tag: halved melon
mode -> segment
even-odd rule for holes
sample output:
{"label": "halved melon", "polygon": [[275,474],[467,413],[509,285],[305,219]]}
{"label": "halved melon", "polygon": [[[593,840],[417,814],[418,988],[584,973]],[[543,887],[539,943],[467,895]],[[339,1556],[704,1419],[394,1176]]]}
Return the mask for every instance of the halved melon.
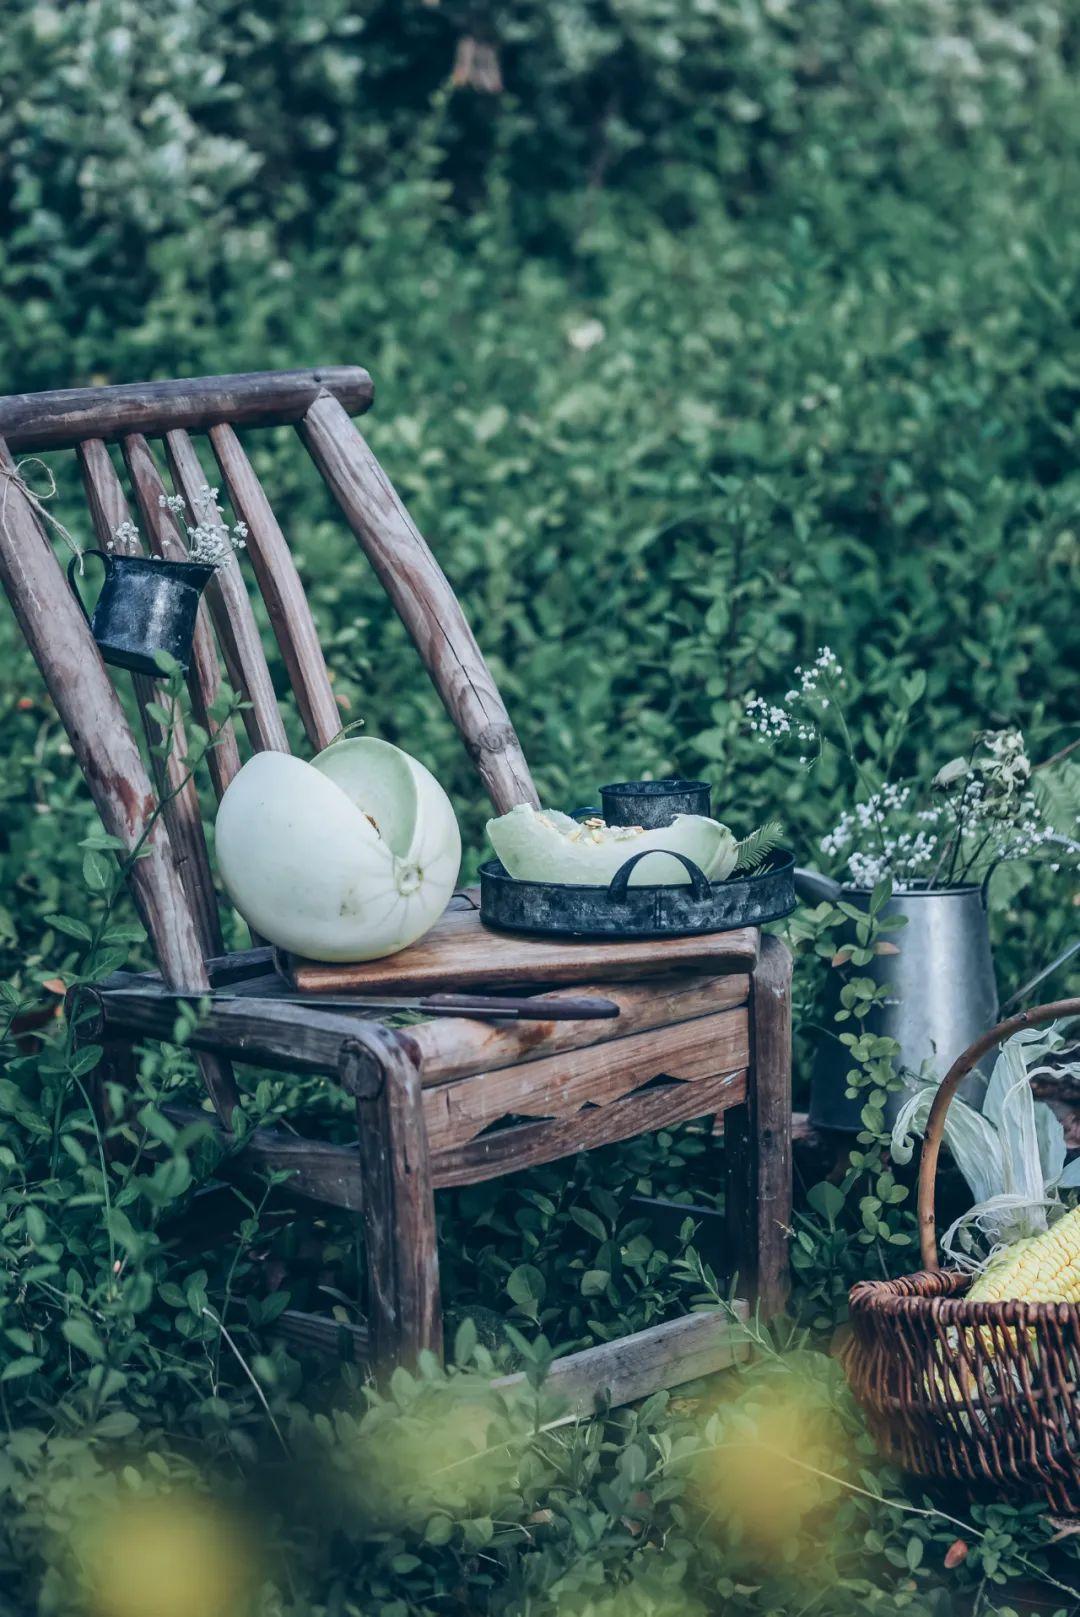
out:
{"label": "halved melon", "polygon": [[679,852],[694,862],[710,880],[724,880],[736,866],[736,838],[726,826],[705,816],[676,815],[670,825],[660,829],[608,826],[599,820],[577,821],[558,811],[533,809],[527,805],[517,805],[507,814],[487,822],[487,834],[495,852],[508,874],[516,879],[579,885],[607,885],[622,865],[635,854],[650,852],[630,873],[630,885],[686,885],[691,879],[685,867],[669,854]]}
{"label": "halved melon", "polygon": [[454,810],[441,786],[421,763],[385,741],[364,737],[334,743],[310,763],[284,753],[259,752],[242,767],[221,799],[216,824],[216,857],[224,885],[237,910],[266,940],[297,954],[324,961],[360,961],[393,954],[422,936],[442,914],[457,881],[462,847]]}

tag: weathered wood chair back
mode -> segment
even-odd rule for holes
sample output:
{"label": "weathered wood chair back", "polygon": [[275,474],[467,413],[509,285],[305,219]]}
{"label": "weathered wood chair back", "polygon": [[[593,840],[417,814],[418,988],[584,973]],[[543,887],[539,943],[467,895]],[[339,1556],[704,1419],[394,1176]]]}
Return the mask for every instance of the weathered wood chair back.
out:
{"label": "weathered wood chair back", "polygon": [[[189,776],[184,736],[177,728],[169,758],[153,784],[93,637],[61,570],[29,483],[17,474],[18,457],[75,450],[98,544],[104,548],[134,513],[107,445],[119,443],[141,529],[155,555],[184,556],[184,531],[166,502],[169,490],[151,440],[161,440],[172,491],[193,511],[208,479],[192,434],[205,434],[236,518],[247,525],[246,547],[312,750],[328,745],[342,725],[308,602],[284,535],[236,430],[293,423],[401,616],[499,812],[537,798],[523,755],[498,691],[448,581],[352,420],[372,403],[372,381],[359,366],[72,390],[0,398],[0,577],[55,703],[106,829],[130,849],[144,836],[161,794],[168,799],[133,869],[132,887],[169,987],[199,992],[209,985],[205,961],[223,952],[220,924],[195,782]],[[189,679],[192,714],[216,739],[207,763],[219,799],[240,765],[240,748],[231,722],[219,728],[212,712],[224,674],[245,703],[243,722],[252,749],[288,751],[288,742],[238,554],[218,569],[200,609]],[[205,1077],[218,1105],[227,1111],[235,1094],[226,1065],[206,1056]],[[148,741],[157,739],[153,680],[134,674],[135,691]]]}

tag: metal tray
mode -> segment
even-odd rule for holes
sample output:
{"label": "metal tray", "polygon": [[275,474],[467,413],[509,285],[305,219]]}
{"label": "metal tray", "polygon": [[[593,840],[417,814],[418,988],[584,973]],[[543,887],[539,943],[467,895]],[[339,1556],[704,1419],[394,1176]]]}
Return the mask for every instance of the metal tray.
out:
{"label": "metal tray", "polygon": [[696,864],[679,853],[671,853],[688,869],[689,885],[628,885],[631,871],[651,850],[628,858],[607,887],[527,881],[511,878],[497,859],[480,865],[481,921],[493,928],[536,935],[588,938],[618,937],[652,939],[724,931],[780,920],[795,908],[794,854],[777,849],[758,872],[711,883]]}

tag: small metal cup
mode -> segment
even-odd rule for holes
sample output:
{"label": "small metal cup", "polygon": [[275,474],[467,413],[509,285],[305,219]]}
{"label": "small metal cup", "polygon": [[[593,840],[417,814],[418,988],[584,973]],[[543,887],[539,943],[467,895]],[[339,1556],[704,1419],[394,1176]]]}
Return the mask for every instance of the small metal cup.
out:
{"label": "small metal cup", "polygon": [[709,815],[711,806],[710,789],[707,783],[676,778],[606,784],[600,790],[603,818],[608,825],[624,826],[637,825],[650,829],[668,827],[677,814]]}

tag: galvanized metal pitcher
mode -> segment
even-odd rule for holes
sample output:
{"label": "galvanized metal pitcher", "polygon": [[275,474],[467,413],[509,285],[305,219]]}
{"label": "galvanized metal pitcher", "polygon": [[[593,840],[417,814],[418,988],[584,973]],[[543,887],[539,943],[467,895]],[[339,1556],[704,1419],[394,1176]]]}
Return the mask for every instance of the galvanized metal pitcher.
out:
{"label": "galvanized metal pitcher", "polygon": [[[888,936],[899,953],[880,956],[859,972],[888,987],[890,1001],[874,1019],[873,1030],[896,1040],[900,1047],[899,1070],[915,1077],[925,1068],[927,1077],[940,1080],[956,1056],[997,1021],[998,1003],[985,899],[979,886],[900,893],[890,900],[882,913],[906,915],[907,925]],[[862,1100],[845,1098],[846,1078],[851,1062],[847,1049],[832,1036],[844,975],[836,970],[831,973],[827,1007],[812,1070],[810,1121],[818,1126],[858,1131]],[[796,887],[800,897],[813,903],[840,898],[862,909],[869,903],[868,891],[843,886],[812,871],[796,871]],[[977,1106],[985,1090],[986,1075],[977,1069],[960,1089],[961,1096]],[[892,1123],[903,1097],[890,1094],[886,1122]]]}

